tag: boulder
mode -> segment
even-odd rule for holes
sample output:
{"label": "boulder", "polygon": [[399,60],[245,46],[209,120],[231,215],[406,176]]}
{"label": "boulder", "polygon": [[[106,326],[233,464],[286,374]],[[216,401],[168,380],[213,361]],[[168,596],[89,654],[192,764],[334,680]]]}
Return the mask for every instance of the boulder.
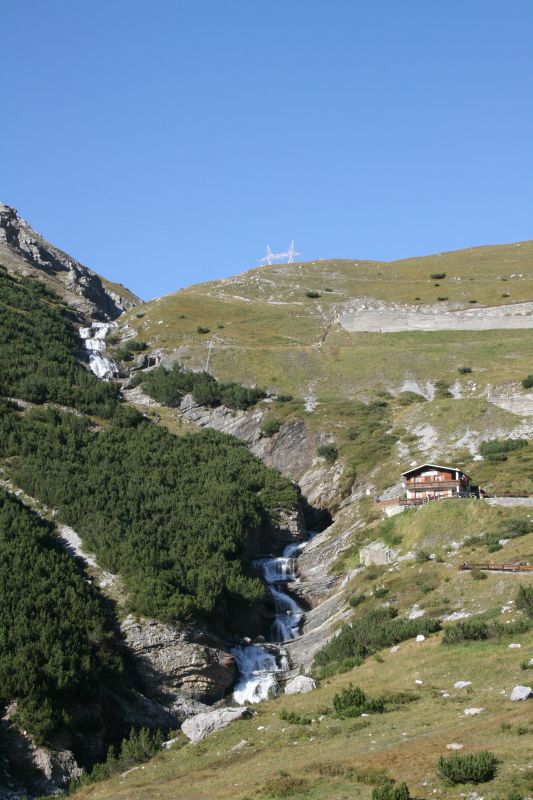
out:
{"label": "boulder", "polygon": [[519,643],[512,643],[508,645],[509,650],[510,649],[520,649],[522,645]]}
{"label": "boulder", "polygon": [[456,682],[455,681],[454,688],[456,689],[460,689],[465,688],[471,685],[471,681],[465,681],[461,680]]}
{"label": "boulder", "polygon": [[464,714],[467,716],[476,716],[482,713],[485,709],[482,707],[472,707],[464,709]]}
{"label": "boulder", "polygon": [[416,642],[421,642],[425,641],[425,636],[421,634],[420,634],[416,636]]}
{"label": "boulder", "polygon": [[298,675],[287,682],[284,690],[286,695],[305,693],[316,689],[316,682],[310,677],[302,675]]}
{"label": "boulder", "polygon": [[513,688],[510,698],[511,701],[519,701],[528,699],[532,693],[532,688],[527,686],[517,685]]}
{"label": "boulder", "polygon": [[231,707],[218,709],[210,712],[197,715],[186,720],[182,725],[182,732],[194,743],[199,742],[209,735],[227,726],[236,720],[248,718],[252,716],[251,710],[244,706],[242,707]]}

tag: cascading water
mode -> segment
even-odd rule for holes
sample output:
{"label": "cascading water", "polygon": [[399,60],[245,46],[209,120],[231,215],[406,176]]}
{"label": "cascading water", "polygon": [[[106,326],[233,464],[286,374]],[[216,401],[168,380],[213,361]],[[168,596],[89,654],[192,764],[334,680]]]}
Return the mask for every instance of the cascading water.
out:
{"label": "cascading water", "polygon": [[[253,564],[268,585],[274,601],[275,615],[271,630],[271,639],[275,644],[297,638],[304,611],[295,600],[283,590],[283,585],[295,580],[294,561],[297,552],[306,545],[300,544],[290,544],[285,549],[281,557],[258,559]],[[234,699],[238,704],[255,703],[268,698],[270,692],[277,687],[276,674],[288,670],[288,658],[282,648],[273,646],[269,650],[268,645],[252,644],[235,647],[231,651],[236,661],[240,676],[234,691]]]}
{"label": "cascading water", "polygon": [[96,376],[102,379],[110,379],[118,374],[118,366],[113,360],[103,355],[106,349],[105,338],[110,328],[116,327],[115,323],[109,323],[95,322],[89,327],[80,328],[79,334],[84,343],[84,348],[89,352],[89,364],[91,369]]}

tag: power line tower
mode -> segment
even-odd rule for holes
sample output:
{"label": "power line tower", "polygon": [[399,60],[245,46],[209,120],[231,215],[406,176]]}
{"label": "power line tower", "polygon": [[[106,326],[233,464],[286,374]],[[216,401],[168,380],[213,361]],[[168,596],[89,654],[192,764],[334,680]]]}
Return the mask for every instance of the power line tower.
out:
{"label": "power line tower", "polygon": [[286,263],[293,263],[296,256],[302,255],[295,248],[295,243],[292,239],[288,250],[284,252],[273,253],[270,245],[267,245],[267,250],[266,255],[260,262],[260,264],[267,265],[271,265],[275,261],[286,261]]}

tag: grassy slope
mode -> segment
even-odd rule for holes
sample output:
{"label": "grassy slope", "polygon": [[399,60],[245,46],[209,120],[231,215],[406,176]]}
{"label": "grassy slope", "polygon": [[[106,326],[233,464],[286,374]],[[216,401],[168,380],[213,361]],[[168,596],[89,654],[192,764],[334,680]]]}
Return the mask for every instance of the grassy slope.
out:
{"label": "grassy slope", "polygon": [[[531,652],[533,635],[521,636],[522,651],[508,650],[508,641],[443,647],[438,634],[420,645],[412,641],[403,644],[399,653],[382,652],[383,663],[370,659],[360,668],[325,682],[318,691],[305,695],[279,699],[262,704],[253,720],[240,722],[197,745],[190,745],[162,754],[140,770],[79,792],[79,797],[112,800],[170,800],[174,798],[193,800],[299,797],[309,800],[370,798],[372,788],[343,776],[343,770],[384,769],[393,779],[407,781],[413,797],[428,798],[436,787],[447,797],[459,797],[466,787],[445,788],[435,774],[437,757],[448,752],[445,745],[455,741],[464,744],[464,752],[490,748],[503,760],[496,780],[490,784],[491,798],[515,785],[526,787],[526,775],[531,781],[531,711],[526,703],[510,703],[508,697],[513,685],[525,679],[519,665],[527,649]],[[351,681],[372,695],[388,691],[417,691],[421,698],[391,713],[360,720],[336,720],[328,713],[334,693]],[[282,771],[305,782],[301,791],[285,793],[271,790]],[[278,717],[282,708],[312,717],[316,721],[308,726],[291,725]],[[474,706],[486,708],[481,717],[465,718],[463,709]],[[456,680],[471,680],[472,688],[454,691],[453,686]],[[232,750],[242,739],[248,743],[240,750]],[[512,723],[511,730],[502,730],[501,723]],[[441,697],[441,690],[451,693],[447,700]],[[521,726],[529,732],[519,735]],[[418,688],[414,680],[423,680]]]}
{"label": "grassy slope", "polygon": [[[401,644],[399,653],[383,652],[356,669],[324,681],[315,693],[273,700],[256,707],[258,715],[251,720],[238,723],[197,745],[188,745],[161,755],[144,767],[128,775],[81,791],[79,798],[121,800],[186,798],[192,800],[299,797],[313,800],[370,798],[371,787],[348,777],[345,770],[384,769],[393,779],[408,781],[413,797],[428,798],[436,787],[448,797],[459,797],[465,788],[445,789],[436,774],[436,761],[451,741],[463,744],[465,753],[487,748],[493,750],[502,760],[497,779],[490,786],[491,798],[514,785],[526,789],[525,777],[529,774],[533,724],[530,703],[510,703],[508,699],[514,684],[531,682],[531,672],[521,670],[520,663],[533,655],[533,632],[496,641],[444,647],[439,633],[422,644],[411,641]],[[525,575],[490,574],[485,580],[473,580],[471,573],[456,571],[464,559],[485,559],[489,556],[483,543],[466,547],[453,554],[446,551],[452,538],[461,541],[473,533],[504,531],[510,520],[527,516],[527,511],[492,508],[473,500],[462,503],[441,503],[395,518],[395,529],[402,538],[401,552],[424,547],[443,556],[443,562],[401,562],[395,570],[384,568],[358,574],[346,588],[346,594],[366,594],[367,600],[353,613],[360,614],[384,602],[393,602],[402,617],[415,603],[431,616],[461,609],[503,622],[520,617],[508,608],[520,583],[528,581]],[[364,688],[371,696],[387,692],[417,691],[419,699],[390,713],[364,719],[336,720],[330,712],[334,693],[351,682]],[[490,557],[493,561],[533,557],[533,533],[513,540]],[[272,791],[273,786],[283,787],[282,771],[304,782],[301,792]],[[314,719],[311,725],[292,725],[278,717],[283,708]],[[463,709],[474,706],[487,709],[481,717],[465,718]],[[386,587],[389,593],[381,600],[372,595],[375,587]],[[471,688],[454,690],[455,681],[471,680]],[[511,640],[522,644],[520,651],[507,648]],[[247,743],[242,749],[232,750],[244,738]],[[354,565],[347,558],[342,566],[344,570]]]}
{"label": "grassy slope", "polygon": [[[514,244],[479,248],[387,263],[340,260],[284,265],[255,269],[232,278],[194,286],[148,303],[129,312],[122,320],[137,330],[140,338],[170,354],[178,353],[183,363],[196,369],[205,366],[208,342],[214,345],[210,358],[210,370],[219,378],[260,385],[295,396],[296,406],[274,409],[277,416],[304,415],[308,426],[330,432],[340,446],[341,454],[348,463],[354,452],[346,433],[352,423],[345,413],[346,404],[358,398],[368,401],[379,391],[398,391],[406,379],[424,384],[438,380],[459,384],[463,397],[478,398],[478,405],[469,400],[427,403],[407,411],[394,406],[391,427],[410,431],[430,420],[440,435],[440,456],[458,458],[455,452],[462,437],[470,430],[487,437],[495,430],[502,434],[515,430],[522,420],[481,399],[489,385],[521,393],[518,382],[533,369],[533,338],[529,330],[379,334],[375,333],[348,334],[334,322],[337,313],[353,298],[368,297],[397,303],[434,302],[441,294],[465,307],[473,297],[481,304],[494,305],[533,299],[533,241]],[[424,450],[411,443],[409,455],[399,458],[395,450],[390,457],[393,470],[424,457]],[[301,400],[312,393],[319,403],[311,414],[302,411]],[[430,275],[442,271],[448,276],[436,287]],[[483,478],[495,482],[498,473],[490,468]],[[305,297],[307,289],[321,292],[318,300]],[[459,366],[470,366],[474,371],[466,376],[458,373]],[[198,325],[210,328],[209,334],[197,334]],[[466,465],[472,458],[467,451],[460,458]],[[388,483],[377,478],[378,489]]]}

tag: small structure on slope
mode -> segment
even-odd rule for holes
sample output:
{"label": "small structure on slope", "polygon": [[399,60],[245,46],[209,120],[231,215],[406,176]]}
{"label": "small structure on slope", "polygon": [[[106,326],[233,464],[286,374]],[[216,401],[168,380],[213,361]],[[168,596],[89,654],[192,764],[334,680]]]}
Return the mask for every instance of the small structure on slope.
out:
{"label": "small structure on slope", "polygon": [[360,559],[360,563],[365,566],[378,565],[378,566],[392,564],[397,560],[398,552],[392,548],[379,541],[375,541],[360,549],[359,553]]}
{"label": "small structure on slope", "polygon": [[400,504],[409,506],[422,504],[431,500],[457,498],[464,498],[479,497],[479,487],[472,485],[470,477],[459,468],[426,463],[415,467],[401,474],[404,481],[403,485],[406,491],[406,497],[399,500]]}

